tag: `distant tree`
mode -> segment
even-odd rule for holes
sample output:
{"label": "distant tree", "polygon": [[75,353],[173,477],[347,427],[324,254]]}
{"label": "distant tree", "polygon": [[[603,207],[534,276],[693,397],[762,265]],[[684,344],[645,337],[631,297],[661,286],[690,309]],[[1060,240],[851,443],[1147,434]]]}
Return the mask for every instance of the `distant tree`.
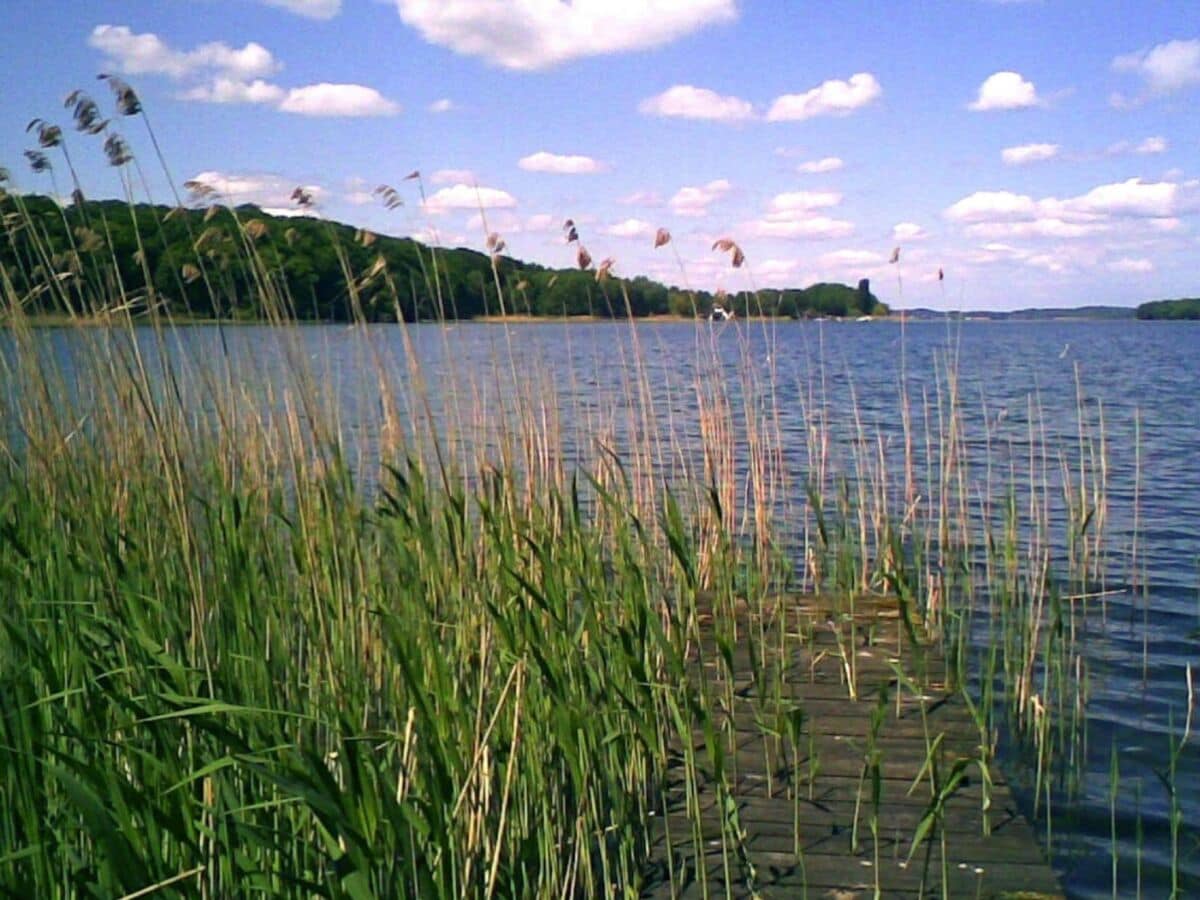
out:
{"label": "distant tree", "polygon": [[1137,319],[1148,320],[1191,320],[1200,319],[1200,298],[1180,298],[1182,299],[1154,301],[1142,304],[1137,307],[1136,313]]}

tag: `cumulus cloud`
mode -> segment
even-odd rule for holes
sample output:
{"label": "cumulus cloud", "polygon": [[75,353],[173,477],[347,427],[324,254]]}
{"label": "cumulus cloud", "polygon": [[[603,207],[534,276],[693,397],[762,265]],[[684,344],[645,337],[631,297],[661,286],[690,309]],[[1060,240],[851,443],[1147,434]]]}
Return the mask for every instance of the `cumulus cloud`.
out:
{"label": "cumulus cloud", "polygon": [[839,239],[848,237],[854,233],[855,227],[851,222],[822,215],[786,218],[782,217],[769,217],[746,224],[745,230],[754,236],[767,238]]}
{"label": "cumulus cloud", "polygon": [[245,81],[273,74],[282,67],[266,48],[255,42],[250,42],[240,48],[234,48],[222,42],[205,43],[188,52],[172,48],[153,33],[134,33],[129,27],[103,24],[95,27],[88,39],[89,45],[105,54],[105,66],[127,74],[159,74],[178,80],[193,75],[214,75],[230,79]]}
{"label": "cumulus cloud", "polygon": [[844,161],[837,157],[830,156],[815,160],[806,161],[797,165],[797,172],[804,174],[818,174],[831,172],[839,170],[844,167]]}
{"label": "cumulus cloud", "polygon": [[342,0],[259,0],[267,5],[280,8],[308,18],[323,20],[334,18],[340,11]]}
{"label": "cumulus cloud", "polygon": [[357,84],[319,83],[289,90],[279,105],[279,109],[286,112],[310,116],[370,117],[395,115],[400,112],[400,106],[382,95],[375,89]]}
{"label": "cumulus cloud", "polygon": [[701,186],[687,186],[682,188],[673,195],[668,202],[669,207],[676,215],[688,217],[702,217],[708,215],[708,207],[726,195],[731,189],[731,183],[724,179],[718,179]]}
{"label": "cumulus cloud", "polygon": [[518,163],[520,168],[527,171],[560,174],[592,174],[603,171],[604,165],[591,157],[580,155],[564,155],[556,154],[545,151],[538,152],[521,158]]}
{"label": "cumulus cloud", "polygon": [[1155,95],[1169,94],[1200,83],[1200,39],[1187,40],[1173,40],[1150,48],[1119,56],[1113,60],[1112,67],[1116,72],[1133,73],[1141,77],[1148,91]]}
{"label": "cumulus cloud", "polygon": [[395,0],[401,18],[428,42],[511,69],[537,70],[579,58],[661,46],[709,25],[734,21],[738,14],[735,0],[543,0]]}
{"label": "cumulus cloud", "polygon": [[[206,185],[216,192],[221,202],[231,205],[253,204],[273,213],[298,212],[291,198],[292,192],[299,184],[274,174],[250,173],[232,173],[210,170],[193,175],[190,180]],[[300,185],[319,204],[329,193],[321,185]]]}
{"label": "cumulus cloud", "polygon": [[892,239],[898,241],[913,241],[922,240],[928,237],[927,231],[918,224],[910,222],[901,222],[894,226],[892,232]]}
{"label": "cumulus cloud", "polygon": [[1025,108],[1041,105],[1042,101],[1038,96],[1034,84],[1024,78],[1018,73],[1010,71],[1000,71],[989,76],[980,86],[977,99],[967,106],[971,111],[1007,110]]}
{"label": "cumulus cloud", "polygon": [[796,212],[805,212],[817,209],[824,209],[836,206],[842,201],[842,195],[835,191],[796,191],[781,193],[772,198],[769,204],[770,214],[788,214]]}
{"label": "cumulus cloud", "polygon": [[1126,273],[1147,273],[1154,270],[1154,265],[1149,259],[1143,258],[1135,258],[1123,257],[1112,261],[1107,264],[1108,269],[1115,272]]}
{"label": "cumulus cloud", "polygon": [[819,239],[844,238],[853,233],[855,227],[850,222],[832,217],[822,212],[840,204],[843,195],[834,191],[794,191],[775,195],[768,203],[766,212],[760,219],[744,224],[741,229],[752,235],[767,238],[796,238]]}
{"label": "cumulus cloud", "polygon": [[856,73],[847,81],[831,79],[804,93],[783,95],[775,99],[767,113],[767,120],[772,122],[783,121],[800,121],[819,116],[844,116],[875,101],[883,92],[875,76],[869,73]]}
{"label": "cumulus cloud", "polygon": [[433,113],[437,114],[449,112],[455,108],[453,101],[447,98],[441,98],[430,103],[428,110]]}
{"label": "cumulus cloud", "polygon": [[662,93],[646,99],[639,104],[639,111],[647,115],[730,122],[744,121],[755,117],[752,103],[734,96],[723,96],[711,90],[690,85],[675,85]]}
{"label": "cumulus cloud", "polygon": [[971,236],[981,238],[1080,238],[1110,230],[1109,224],[1098,222],[1068,222],[1060,218],[1046,217],[1028,221],[982,222],[967,226],[966,231]]}
{"label": "cumulus cloud", "polygon": [[431,213],[442,213],[454,210],[471,210],[505,208],[511,208],[517,205],[516,199],[506,191],[487,187],[480,187],[460,183],[442,188],[429,197],[425,204],[425,209]]}
{"label": "cumulus cloud", "polygon": [[601,229],[603,233],[614,237],[629,238],[649,237],[655,233],[654,227],[648,222],[635,218],[629,218]]}
{"label": "cumulus cloud", "polygon": [[277,104],[282,100],[286,93],[282,88],[258,78],[250,83],[219,77],[209,83],[195,86],[179,95],[181,99],[203,102],[220,103]]}
{"label": "cumulus cloud", "polygon": [[1164,228],[1160,223],[1179,222],[1178,216],[1200,209],[1200,192],[1187,185],[1168,181],[1148,182],[1137,177],[1122,182],[1100,185],[1081,195],[1065,198],[1047,197],[1036,200],[1029,196],[1003,191],[980,191],[963,198],[946,209],[943,214],[946,219],[964,226],[968,235],[988,239],[1015,238],[1040,238],[1067,239],[1082,238],[1114,230],[1123,222],[1122,229],[1145,227],[1160,231]]}
{"label": "cumulus cloud", "polygon": [[1031,143],[1002,149],[1002,161],[1007,165],[1012,166],[1025,165],[1030,163],[1052,159],[1059,155],[1061,148],[1059,144],[1039,143]]}
{"label": "cumulus cloud", "polygon": [[1087,213],[1111,216],[1126,216],[1159,218],[1170,217],[1175,211],[1179,185],[1169,182],[1148,183],[1139,178],[1133,178],[1123,182],[1098,186],[1082,196],[1066,201],[1068,207]]}
{"label": "cumulus cloud", "polygon": [[[174,49],[153,33],[135,33],[126,26],[101,25],[94,28],[88,43],[105,54],[105,65],[126,74],[158,75],[191,84],[178,94],[179,99],[213,103],[238,103],[270,105],[282,111],[313,116],[376,116],[398,114],[400,106],[384,97],[375,89],[355,84],[322,83],[287,89],[264,79],[282,68],[282,64],[263,46],[252,41],[237,49],[221,42],[209,42],[187,51]],[[321,3],[296,1],[291,5],[316,10]]]}
{"label": "cumulus cloud", "polygon": [[1113,156],[1129,154],[1148,155],[1163,153],[1169,149],[1169,142],[1161,136],[1148,137],[1137,143],[1129,141],[1120,141],[1109,146],[1105,151],[1107,155]]}
{"label": "cumulus cloud", "polygon": [[944,211],[944,216],[949,220],[964,223],[1031,218],[1038,213],[1038,205],[1031,197],[1006,191],[978,191],[954,203]]}

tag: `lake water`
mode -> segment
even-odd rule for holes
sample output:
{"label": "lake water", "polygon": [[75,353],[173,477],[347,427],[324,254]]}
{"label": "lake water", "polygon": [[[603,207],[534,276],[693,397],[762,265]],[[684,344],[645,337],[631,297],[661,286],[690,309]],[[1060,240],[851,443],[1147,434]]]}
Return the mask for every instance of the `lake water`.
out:
{"label": "lake water", "polygon": [[[852,406],[893,462],[902,444],[898,399],[902,370],[910,398],[933,397],[946,389],[945,362],[956,356],[966,451],[981,460],[989,456],[1002,475],[972,484],[973,497],[1000,490],[1006,465],[1029,450],[1031,416],[1044,439],[1070,447],[1078,430],[1079,399],[1095,424],[1102,414],[1109,497],[1107,593],[1083,621],[1078,639],[1089,678],[1086,732],[1074,777],[1057,784],[1051,811],[1053,860],[1072,896],[1111,896],[1110,765],[1114,751],[1120,763],[1116,821],[1121,861],[1119,891],[1166,896],[1172,855],[1168,795],[1163,782],[1172,735],[1177,744],[1188,720],[1188,666],[1200,685],[1200,323],[1116,322],[912,323],[810,323],[694,325],[690,323],[538,323],[515,325],[410,326],[406,332],[433,401],[435,424],[448,415],[451,396],[484,407],[505,403],[511,378],[537,377],[560,398],[559,408],[582,416],[620,409],[634,358],[639,358],[657,410],[669,411],[688,453],[699,454],[699,432],[693,426],[696,378],[714,375],[697,369],[698,341],[731,373],[746,361],[774,374],[784,461],[795,477],[796,505],[802,507],[809,423],[816,407],[833,423],[834,454],[853,445]],[[291,328],[285,342],[270,327],[182,328],[176,341],[195,359],[222,353],[251,363],[265,382],[282,376],[289,352],[310,361],[337,396],[343,435],[369,459],[379,439],[380,388],[357,331],[340,325]],[[1186,892],[1200,892],[1200,737],[1192,735],[1177,756],[1176,790],[1183,821],[1176,848]],[[408,378],[402,328],[378,325],[367,330],[372,345],[401,383]],[[1002,742],[1002,764],[1033,815],[1029,761],[1012,742]],[[53,330],[44,337],[69,365],[77,331]],[[1135,491],[1139,565],[1146,578],[1130,570]],[[571,444],[571,422],[564,422],[564,443]],[[741,396],[736,382],[729,391],[735,406]],[[1039,827],[1046,828],[1044,807],[1036,813]],[[1059,483],[1054,463],[1047,480]]]}

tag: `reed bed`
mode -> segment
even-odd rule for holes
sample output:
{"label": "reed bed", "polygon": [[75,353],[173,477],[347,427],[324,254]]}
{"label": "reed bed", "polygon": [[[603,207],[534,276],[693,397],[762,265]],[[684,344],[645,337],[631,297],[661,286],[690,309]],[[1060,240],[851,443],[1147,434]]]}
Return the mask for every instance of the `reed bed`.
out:
{"label": "reed bed", "polygon": [[[501,325],[481,366],[456,366],[454,322],[396,326],[400,344],[357,322],[338,357],[315,358],[283,283],[260,250],[267,226],[202,195],[236,239],[236,257],[271,328],[247,354],[220,324],[199,339],[169,316],[153,290],[130,291],[103,244],[104,223],[71,223],[83,207],[63,211],[63,228],[78,244],[56,258],[48,234],[23,243],[22,295],[4,275],[0,348],[0,684],[0,888],[19,896],[285,895],[457,897],[637,895],[668,769],[681,760],[688,785],[715,780],[730,810],[722,836],[726,883],[753,881],[736,814],[732,718],[734,645],[752,648],[755,699],[776,709],[788,694],[780,660],[813,639],[786,614],[798,594],[840,597],[849,613],[838,631],[848,697],[857,699],[855,602],[868,594],[894,596],[910,629],[944,648],[980,730],[976,764],[986,777],[1003,734],[1031,763],[1030,795],[1049,833],[1054,792],[1085,751],[1089,667],[1078,624],[1138,566],[1136,535],[1113,542],[1105,410],[1080,388],[1074,430],[1049,422],[1031,394],[1017,433],[963,392],[953,327],[931,370],[914,378],[900,349],[895,397],[859,399],[839,408],[826,381],[837,368],[822,343],[807,350],[805,371],[778,370],[775,324],[697,325],[685,374],[651,372],[653,334],[630,321],[609,359],[571,357],[570,378]],[[399,300],[385,265],[355,272],[331,230],[351,300],[369,286]],[[200,236],[179,277],[225,291]],[[864,817],[878,852],[878,809],[869,792],[883,761],[869,747],[862,776]],[[109,154],[132,201],[143,178],[125,139]],[[17,192],[2,199],[7,238],[36,228]],[[799,709],[772,733],[794,753],[814,727]],[[34,296],[59,308],[69,327],[42,330],[25,315]],[[946,785],[931,783],[930,819],[911,844],[932,838]],[[624,302],[608,259],[596,288],[611,307]],[[435,249],[427,251],[428,293],[447,310]],[[715,667],[699,666],[702,618],[716,633]],[[129,86],[115,85],[122,114],[144,114]],[[923,690],[920,656],[902,661],[911,691]],[[1175,844],[1185,818],[1168,776]],[[520,309],[495,278],[497,313]],[[338,383],[347,370],[359,395],[350,402]]]}

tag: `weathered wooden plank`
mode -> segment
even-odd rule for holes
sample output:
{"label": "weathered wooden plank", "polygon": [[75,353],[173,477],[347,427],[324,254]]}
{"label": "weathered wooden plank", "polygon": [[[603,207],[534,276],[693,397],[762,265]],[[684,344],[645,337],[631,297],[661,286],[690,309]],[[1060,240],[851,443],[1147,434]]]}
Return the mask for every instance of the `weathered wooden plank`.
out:
{"label": "weathered wooden plank", "polygon": [[[812,597],[790,605],[781,601],[762,618],[743,609],[737,614],[750,619],[722,623],[723,642],[716,641],[712,618],[706,619],[690,664],[707,686],[709,709],[724,754],[722,783],[709,771],[704,733],[692,735],[698,770],[689,777],[680,757],[671,767],[651,840],[651,858],[644,873],[644,897],[790,897],[806,895],[846,898],[874,893],[877,881],[883,897],[940,896],[944,875],[949,895],[988,897],[1019,889],[1053,897],[1061,893],[1054,874],[998,769],[990,767],[986,809],[984,773],[976,762],[983,740],[960,695],[947,688],[945,662],[928,641],[914,647],[894,605],[885,598],[861,598],[833,609]],[[911,844],[932,803],[926,761],[936,740],[938,770],[943,779],[958,760],[967,760],[963,780],[939,808],[937,822],[915,853]],[[872,780],[864,769],[870,748],[877,750],[880,776],[878,806],[872,801]],[[790,714],[802,709],[803,727],[795,746],[787,733]],[[870,723],[882,689],[888,699],[877,727]],[[764,680],[753,677],[757,666],[771,673]],[[948,864],[941,866],[944,836]],[[870,834],[873,815],[878,836]]]}

